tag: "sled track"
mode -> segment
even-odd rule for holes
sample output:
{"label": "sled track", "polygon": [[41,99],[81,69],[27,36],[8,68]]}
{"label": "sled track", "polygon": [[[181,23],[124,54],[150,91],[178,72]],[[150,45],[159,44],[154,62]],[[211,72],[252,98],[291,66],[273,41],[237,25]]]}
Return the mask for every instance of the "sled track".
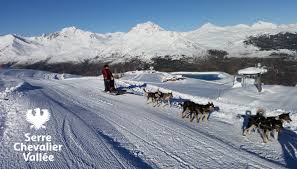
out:
{"label": "sled track", "polygon": [[[202,137],[205,141],[204,142],[194,138],[187,135],[181,132],[172,129],[165,125],[159,123],[151,119],[144,117],[145,119],[154,123],[164,128],[165,128],[173,133],[176,133],[196,142],[202,145],[204,145],[204,147],[210,147],[210,145],[207,145],[205,142],[216,143],[219,147],[229,151],[231,149],[230,148],[236,151],[236,152],[232,151],[230,154],[236,153],[236,156],[232,156],[228,154],[224,153],[224,151],[222,150],[217,150],[225,156],[229,156],[231,158],[235,158],[239,160],[240,161],[242,161],[242,159],[245,159],[245,161],[250,161],[251,154],[248,154],[248,152],[244,152],[248,157],[240,155],[241,154],[237,152],[243,153],[243,150],[238,149],[233,146],[231,146],[225,142],[221,141],[222,142],[215,141],[218,139],[216,138],[212,138],[213,136],[202,133],[188,126],[185,127],[196,134],[199,134],[199,138]],[[180,160],[184,161],[181,163],[185,164],[186,162],[181,158],[177,156],[172,156],[170,153],[164,152],[164,150],[155,145],[148,142],[141,137],[131,131],[125,127],[115,122],[115,121],[108,117],[103,117],[114,124],[118,126],[127,132],[128,132],[144,142],[165,153],[179,162],[180,162]],[[253,162],[258,165],[254,167],[267,168],[276,168],[280,166],[276,166],[270,167],[273,165],[267,163],[266,161],[260,161],[265,163],[265,165],[261,164],[255,160],[253,157]],[[179,122],[179,126],[183,127],[186,125]],[[193,164],[191,166],[189,165],[185,165],[191,168],[195,168]],[[120,118],[126,121],[130,120],[123,117]],[[130,122],[131,126],[136,126],[134,123]],[[212,140],[210,141],[207,140]],[[258,157],[260,156],[255,156]]]}
{"label": "sled track", "polygon": [[[206,147],[207,147],[211,146],[205,143],[208,142],[214,143],[220,147],[221,148],[226,150],[231,151],[230,149],[236,150],[229,153],[224,153],[224,151],[219,149],[216,150],[223,154],[225,155],[223,156],[229,156],[230,158],[234,158],[234,157],[240,161],[244,158],[247,162],[248,161],[252,160],[255,164],[259,165],[254,167],[259,167],[259,166],[267,168],[274,168],[278,167],[279,166],[274,166],[272,167],[271,164],[267,164],[263,165],[262,162],[266,163],[268,162],[264,161],[263,160],[267,160],[260,156],[247,152],[241,149],[239,149],[227,142],[219,138],[209,134],[202,131],[198,131],[198,130],[175,120],[173,121],[177,124],[182,127],[186,127],[189,131],[191,131],[196,134],[199,134],[199,138],[203,137],[204,140],[209,140],[207,141],[202,141],[198,139],[195,137],[190,137],[182,132],[178,132],[177,130],[174,130],[167,126],[163,124],[157,122],[151,119],[143,117],[147,120],[151,121],[157,125],[161,126],[165,128],[166,128],[174,133],[178,133],[183,136],[187,138],[205,146]],[[255,160],[255,156],[263,159],[261,162],[261,163],[257,162],[257,160]],[[231,154],[235,154],[233,153],[237,154],[234,156],[229,155]],[[208,125],[206,124],[197,124],[200,125]],[[244,155],[243,155],[239,153],[244,153]],[[273,163],[275,162],[271,161],[269,161]]]}
{"label": "sled track", "polygon": [[[194,166],[189,164],[184,160],[180,157],[169,152],[167,152],[160,147],[145,140],[140,136],[136,135],[136,134],[131,132],[123,126],[122,126],[114,121],[109,117],[105,116],[101,114],[95,113],[96,114],[102,117],[109,122],[110,122],[115,125],[116,125],[121,128],[133,135],[143,142],[164,153],[165,154],[166,154],[180,163],[181,163],[185,166],[188,166],[188,168],[197,168]],[[89,112],[93,111],[93,110],[89,108],[89,107],[82,103],[75,100],[71,99],[71,103],[72,102],[79,106],[84,108],[85,109],[91,111]],[[68,98],[68,101],[70,101],[69,98],[71,98],[68,92],[63,91],[59,91],[59,96],[60,94],[62,98],[64,94],[65,99],[66,98]],[[129,122],[128,118],[127,120],[126,118],[126,122],[135,126],[133,123]],[[69,110],[70,111],[77,117],[80,118],[73,111]],[[51,97],[44,93],[44,94],[52,100],[54,99]],[[87,125],[88,125],[82,118],[81,120]],[[104,108],[103,109],[104,109],[108,111],[108,109]],[[109,113],[112,114],[112,112]],[[90,128],[92,127],[90,126],[89,126]],[[154,141],[157,142],[159,141]],[[103,108],[99,108],[101,109]]]}
{"label": "sled track", "polygon": [[[251,161],[257,165],[253,167],[256,167],[275,168],[280,166],[272,166],[273,161],[271,161],[267,165],[267,161],[265,161],[262,157],[245,151],[241,149],[237,148],[230,144],[225,142],[219,138],[212,135],[210,135],[201,131],[197,131],[197,129],[188,126],[178,120],[176,120],[166,117],[165,120],[169,120],[174,123],[179,125],[181,127],[186,127],[188,131],[190,131],[196,134],[199,134],[199,138],[203,137],[203,140],[208,140],[204,142],[192,137],[190,137],[182,132],[178,132],[154,120],[144,117],[145,119],[154,123],[164,128],[165,128],[173,133],[177,133],[180,135],[198,143],[205,146],[205,147],[209,147],[211,145],[206,144],[205,142],[207,142],[215,143],[217,148],[218,147],[230,151],[230,149],[234,150],[229,153],[232,154],[236,153],[236,157],[225,153],[224,152],[223,150],[218,150],[221,154],[229,156],[230,158],[234,158],[234,157],[240,161],[243,161],[242,159],[246,159],[244,161]],[[130,131],[130,130],[123,126],[117,123],[109,117],[103,115],[106,120],[116,125],[127,132],[133,135],[140,140],[160,151],[166,154],[177,161],[177,162],[181,163],[189,168],[195,168],[195,166],[186,162],[180,157],[175,154],[174,154],[167,152],[160,147],[156,144],[151,143],[145,140],[140,136]],[[150,114],[151,113],[158,116],[162,119],[164,119],[164,116],[160,116],[160,114],[150,111]],[[88,107],[87,107],[81,103],[76,101],[76,103],[85,108],[88,109]],[[263,159],[261,162],[256,162],[258,161],[254,158],[258,158]],[[120,118],[127,120],[125,121],[129,121],[130,120],[123,117]],[[128,123],[132,126],[136,126],[131,122]],[[246,155],[241,155],[240,153],[244,153]],[[99,115],[102,116],[102,114]]]}
{"label": "sled track", "polygon": [[[42,93],[52,101],[53,101],[66,110],[71,113],[88,127],[93,133],[97,133],[92,126],[91,126],[83,119],[79,116],[73,111],[66,107],[65,107],[60,103],[55,100],[55,99],[43,92]],[[110,149],[106,144],[104,140],[100,137],[99,138],[97,134],[97,137],[108,151],[114,158],[115,159],[117,160],[120,165],[121,163],[122,168],[126,168],[125,165],[123,165],[122,161],[118,159],[116,155]],[[65,120],[64,118],[63,123],[62,132],[60,136],[61,136],[62,139],[63,137],[63,141],[67,148],[71,153],[71,154],[75,154],[74,153],[69,147],[71,146],[69,146],[65,137],[67,135],[64,129],[65,129]],[[81,157],[75,156],[81,161],[89,166],[91,166],[85,162]],[[94,166],[91,168],[95,168]]]}

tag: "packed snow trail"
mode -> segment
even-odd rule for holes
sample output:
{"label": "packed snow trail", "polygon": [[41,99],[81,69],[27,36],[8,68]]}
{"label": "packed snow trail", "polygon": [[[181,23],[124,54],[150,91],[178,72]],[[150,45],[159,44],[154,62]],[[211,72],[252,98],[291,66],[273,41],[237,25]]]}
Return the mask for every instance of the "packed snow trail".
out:
{"label": "packed snow trail", "polygon": [[[294,168],[294,156],[284,155],[289,152],[283,146],[291,145],[297,138],[294,134],[286,137],[287,143],[279,144],[277,140],[263,146],[259,135],[255,133],[248,138],[241,137],[241,121],[234,124],[227,123],[211,117],[209,122],[200,124],[190,122],[186,119],[181,119],[180,114],[181,110],[177,108],[156,108],[146,104],[144,97],[130,94],[114,96],[103,93],[103,82],[97,78],[77,78],[62,80],[43,79],[45,73],[35,72],[10,70],[1,74],[1,81],[6,85],[15,85],[21,83],[21,86],[9,95],[9,100],[0,102],[5,116],[2,135],[0,148],[1,168]],[[25,162],[20,153],[13,150],[13,142],[23,141],[23,135],[27,132],[52,135],[54,143],[63,145],[62,152],[55,152],[56,160],[52,162]],[[46,125],[46,130],[32,131],[24,118],[24,111],[37,107],[49,109],[52,115],[50,120]],[[296,149],[295,145],[291,146]]]}

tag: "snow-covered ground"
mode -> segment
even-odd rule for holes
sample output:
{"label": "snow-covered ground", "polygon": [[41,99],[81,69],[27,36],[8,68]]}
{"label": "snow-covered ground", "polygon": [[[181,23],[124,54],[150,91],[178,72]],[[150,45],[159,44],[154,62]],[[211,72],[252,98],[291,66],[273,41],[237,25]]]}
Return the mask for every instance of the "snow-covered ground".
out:
{"label": "snow-covered ground", "polygon": [[[297,88],[278,86],[264,86],[264,92],[258,94],[252,85],[244,88],[232,88],[233,77],[224,73],[217,72],[221,78],[221,80],[209,81],[187,78],[181,81],[169,82],[161,82],[162,77],[175,75],[161,72],[152,73],[144,72],[126,73],[122,79],[117,81],[117,87],[126,87],[132,94],[127,94],[116,96],[103,93],[103,81],[97,77],[71,77],[67,74],[62,81],[61,75],[47,72],[28,70],[1,70],[0,75],[0,89],[1,93],[0,106],[0,168],[118,168],[274,168],[296,168],[297,136],[297,97]],[[166,91],[171,90],[177,102],[181,98],[204,103],[208,101],[213,101],[217,109],[212,113],[208,122],[196,123],[181,118],[181,109],[175,106],[171,107],[156,107],[146,104],[146,100],[142,95],[142,91],[139,87],[144,86],[144,82],[147,83],[147,90],[154,90],[158,89]],[[292,122],[286,125],[278,140],[273,140],[267,144],[263,144],[260,134],[256,132],[247,137],[242,137],[242,125],[245,120],[236,118],[237,114],[245,114],[248,110],[254,113],[258,106],[267,109],[267,115],[276,115],[284,111],[291,111]],[[24,133],[51,135],[53,143],[62,145],[62,150],[49,152],[55,156],[55,162],[25,162],[21,152],[14,151],[13,145],[17,142],[23,142],[27,144],[36,144],[36,142],[24,142]],[[50,119],[46,124],[46,128],[35,131],[25,119],[26,110],[38,107],[48,109],[52,112]]]}

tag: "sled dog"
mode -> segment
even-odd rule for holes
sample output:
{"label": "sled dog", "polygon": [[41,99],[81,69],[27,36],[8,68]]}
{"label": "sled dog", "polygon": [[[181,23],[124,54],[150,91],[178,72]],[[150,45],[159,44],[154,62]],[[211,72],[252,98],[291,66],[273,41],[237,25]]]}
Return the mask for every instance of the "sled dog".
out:
{"label": "sled dog", "polygon": [[157,103],[158,105],[158,100],[160,96],[160,92],[158,88],[157,92],[149,92],[144,89],[142,90],[144,91],[146,98],[147,96],[147,104],[152,103],[155,107]]}
{"label": "sled dog", "polygon": [[[190,101],[185,101],[182,106],[183,108],[182,114],[182,118],[188,117],[189,115],[190,119],[190,123],[191,122],[196,118],[197,122],[200,122],[202,120],[208,120],[209,115],[214,109],[214,104],[212,102],[208,102],[206,105],[198,104],[194,102]],[[199,119],[199,115],[200,113],[200,117]],[[188,115],[187,113],[188,111]]]}
{"label": "sled dog", "polygon": [[173,97],[173,96],[172,92],[166,93],[165,93],[158,91],[159,93],[158,92],[159,96],[157,102],[158,102],[158,106],[159,106],[161,102],[167,102],[170,107],[171,107],[171,100]]}
{"label": "sled dog", "polygon": [[262,112],[258,110],[256,115],[252,116],[249,117],[248,124],[246,129],[244,129],[243,135],[245,136],[251,132],[254,128],[257,128],[261,130],[262,132],[263,143],[267,143],[269,139],[269,137],[272,131],[274,131],[274,133],[273,135],[276,140],[277,138],[279,133],[283,127],[283,123],[286,122],[290,122],[292,121],[289,115],[289,113],[283,113],[277,116],[264,117],[263,112]]}

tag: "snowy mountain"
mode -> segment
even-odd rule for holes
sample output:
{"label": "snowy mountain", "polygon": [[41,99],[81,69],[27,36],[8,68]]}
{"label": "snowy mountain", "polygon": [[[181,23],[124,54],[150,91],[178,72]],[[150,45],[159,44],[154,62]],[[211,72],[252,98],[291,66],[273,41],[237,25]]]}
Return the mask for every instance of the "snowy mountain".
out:
{"label": "snowy mountain", "polygon": [[137,58],[148,62],[151,58],[168,55],[172,57],[179,57],[183,56],[190,57],[194,56],[198,57],[207,55],[207,50],[212,49],[223,50],[228,52],[229,56],[234,57],[263,57],[268,56],[272,53],[279,52],[291,54],[295,52],[287,49],[271,50],[260,50],[257,46],[251,45],[247,45],[243,42],[249,38],[247,37],[267,34],[272,35],[284,32],[289,32],[293,33],[297,32],[297,24],[278,25],[261,21],[251,25],[238,24],[240,25],[222,27],[214,25],[210,23],[205,24],[196,30],[188,32],[181,32],[169,31],[151,22],[147,22],[142,24],[138,24],[127,32],[120,32],[101,34],[81,30],[75,27],[69,27],[57,32],[36,37],[23,37],[9,34],[9,35],[0,36],[0,63],[16,62],[20,64],[28,63],[32,63],[45,60],[49,63],[66,62],[80,62],[88,59],[94,61],[112,61],[117,62],[126,61],[131,58]]}
{"label": "snowy mountain", "polygon": [[297,32],[297,24],[282,25],[278,25],[261,21],[260,21],[250,26],[248,25],[241,24],[233,26],[220,27],[209,23],[206,24],[194,31],[186,33],[185,37],[193,41],[195,41],[210,48],[215,49],[224,50],[228,52],[230,56],[237,57],[243,56],[246,57],[262,57],[269,56],[273,52],[285,52],[289,54],[293,54],[293,51],[284,50],[276,51],[261,51],[255,46],[248,46],[243,43],[248,37],[253,36],[257,36],[261,35],[266,34],[272,35],[284,32],[290,32],[294,33]]}

